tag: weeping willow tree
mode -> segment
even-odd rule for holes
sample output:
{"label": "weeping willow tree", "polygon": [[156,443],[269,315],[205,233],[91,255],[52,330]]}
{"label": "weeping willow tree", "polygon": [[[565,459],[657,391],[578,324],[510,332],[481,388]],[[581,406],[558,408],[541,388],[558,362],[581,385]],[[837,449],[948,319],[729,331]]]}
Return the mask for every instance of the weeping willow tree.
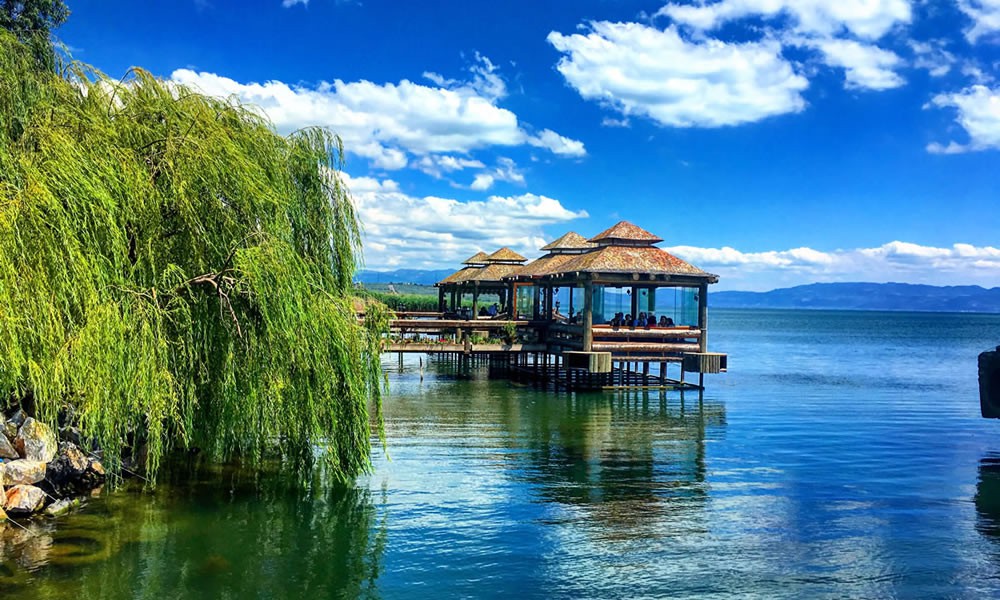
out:
{"label": "weeping willow tree", "polygon": [[372,423],[381,431],[380,339],[387,318],[372,306],[365,325],[359,325],[350,291],[360,241],[356,213],[338,175],[343,150],[338,139],[323,129],[308,129],[283,137],[257,112],[234,101],[208,97],[136,70],[119,82],[74,62],[58,71],[38,68],[31,49],[0,31],[0,404],[30,403],[40,419],[52,422],[63,405],[74,405],[82,434],[100,445],[113,469],[118,458],[142,447],[151,474],[170,449],[196,447],[216,458],[259,461],[274,449],[301,466],[322,455],[340,476],[349,477],[368,469]]}

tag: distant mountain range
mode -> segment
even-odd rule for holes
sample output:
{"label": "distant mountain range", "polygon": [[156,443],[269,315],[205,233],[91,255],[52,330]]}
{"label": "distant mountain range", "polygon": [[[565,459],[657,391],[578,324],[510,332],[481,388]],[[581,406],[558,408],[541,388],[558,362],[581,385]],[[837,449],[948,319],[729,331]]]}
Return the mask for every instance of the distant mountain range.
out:
{"label": "distant mountain range", "polygon": [[[939,286],[899,283],[817,283],[763,292],[725,291],[710,292],[710,306],[728,308],[833,309],[841,310],[868,310],[1000,313],[1000,287],[987,289],[979,286]],[[388,272],[361,270],[355,279],[363,283],[404,283],[420,285],[432,285],[453,272],[452,270],[429,270],[402,269]]]}
{"label": "distant mountain range", "polygon": [[761,292],[723,291],[710,293],[710,305],[714,307],[731,308],[773,308],[906,311],[1000,313],[1000,288],[985,288],[978,286],[938,286],[898,283],[816,283],[812,284]]}
{"label": "distant mountain range", "polygon": [[422,285],[432,285],[453,273],[456,269],[444,270],[399,269],[392,271],[384,271],[362,270],[355,275],[355,281],[362,283],[396,283]]}

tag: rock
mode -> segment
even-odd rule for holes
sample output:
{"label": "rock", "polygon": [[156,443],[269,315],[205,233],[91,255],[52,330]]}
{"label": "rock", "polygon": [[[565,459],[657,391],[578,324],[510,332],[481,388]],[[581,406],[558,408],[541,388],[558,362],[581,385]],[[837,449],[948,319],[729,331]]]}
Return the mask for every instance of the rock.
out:
{"label": "rock", "polygon": [[45,510],[44,513],[51,517],[58,517],[68,512],[74,505],[73,500],[68,498],[66,498],[50,504]]}
{"label": "rock", "polygon": [[0,522],[4,521],[8,518],[6,513],[2,507],[0,507]]}
{"label": "rock", "polygon": [[6,435],[0,435],[0,458],[18,459],[19,455],[13,444],[9,441]]}
{"label": "rock", "polygon": [[5,437],[11,442],[15,439],[18,431],[19,427],[15,422],[7,420],[2,423],[2,431]]}
{"label": "rock", "polygon": [[25,515],[33,513],[41,507],[46,497],[40,488],[30,485],[17,485],[8,489],[5,497],[4,508],[10,515]]}
{"label": "rock", "polygon": [[104,479],[106,473],[102,463],[95,459],[92,459],[90,463],[90,470]]}
{"label": "rock", "polygon": [[29,417],[22,423],[15,441],[15,447],[23,458],[48,463],[55,457],[57,449],[56,437],[52,430],[45,424]]}
{"label": "rock", "polygon": [[46,476],[46,464],[38,461],[31,461],[22,459],[10,462],[3,465],[3,481],[4,485],[29,485],[42,481]]}
{"label": "rock", "polygon": [[79,429],[72,426],[64,426],[59,429],[59,440],[65,442],[69,442],[77,446],[81,446],[81,438]]}
{"label": "rock", "polygon": [[23,409],[18,409],[9,419],[16,427],[20,428],[23,423],[30,417],[25,413]]}
{"label": "rock", "polygon": [[90,459],[72,443],[62,442],[59,446],[59,451],[57,457],[48,464],[48,471],[45,479],[46,485],[55,495],[62,496],[76,494],[89,490],[103,482],[103,467],[100,473],[94,470],[92,466],[94,461]]}

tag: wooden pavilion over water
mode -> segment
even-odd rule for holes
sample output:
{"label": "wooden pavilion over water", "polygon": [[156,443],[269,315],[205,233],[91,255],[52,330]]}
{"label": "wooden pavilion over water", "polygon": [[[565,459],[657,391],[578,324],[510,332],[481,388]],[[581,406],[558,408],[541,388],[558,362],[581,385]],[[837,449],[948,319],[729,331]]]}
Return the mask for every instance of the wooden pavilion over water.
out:
{"label": "wooden pavilion over water", "polygon": [[[719,372],[727,370],[727,355],[708,352],[708,286],[719,278],[655,246],[663,240],[636,225],[623,221],[588,239],[570,231],[540,249],[547,253],[525,265],[527,259],[506,247],[488,255],[481,252],[466,260],[463,268],[438,283],[442,330],[450,331],[455,343],[462,339],[461,354],[505,352],[515,367],[572,385],[607,388],[692,386],[684,380],[684,372]],[[518,340],[508,340],[506,345],[473,344],[469,341],[512,328],[518,331]],[[499,299],[500,315],[479,316],[479,301],[481,294],[495,294]],[[397,331],[431,331],[431,323],[396,322]],[[668,378],[668,364],[681,363],[680,379]],[[472,312],[460,312],[463,297],[472,293]],[[392,350],[406,351],[402,344]]]}

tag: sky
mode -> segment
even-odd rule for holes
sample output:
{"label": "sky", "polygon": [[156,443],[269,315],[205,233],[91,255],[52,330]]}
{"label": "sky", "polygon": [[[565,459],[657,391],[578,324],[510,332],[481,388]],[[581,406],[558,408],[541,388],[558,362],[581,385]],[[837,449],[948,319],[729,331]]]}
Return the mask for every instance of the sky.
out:
{"label": "sky", "polygon": [[343,178],[351,191],[365,231],[364,267],[373,270],[452,268],[474,253],[506,246],[534,258],[543,244],[571,230],[589,237],[624,219],[663,237],[661,247],[722,278],[716,289],[764,290],[822,280],[1000,285],[1000,0],[608,0],[412,2],[373,0],[176,0],[171,2],[67,1],[72,16],[55,34],[75,57],[118,79],[134,66],[207,94],[232,97],[259,107],[283,135],[308,126],[325,126],[342,137],[347,153]]}

